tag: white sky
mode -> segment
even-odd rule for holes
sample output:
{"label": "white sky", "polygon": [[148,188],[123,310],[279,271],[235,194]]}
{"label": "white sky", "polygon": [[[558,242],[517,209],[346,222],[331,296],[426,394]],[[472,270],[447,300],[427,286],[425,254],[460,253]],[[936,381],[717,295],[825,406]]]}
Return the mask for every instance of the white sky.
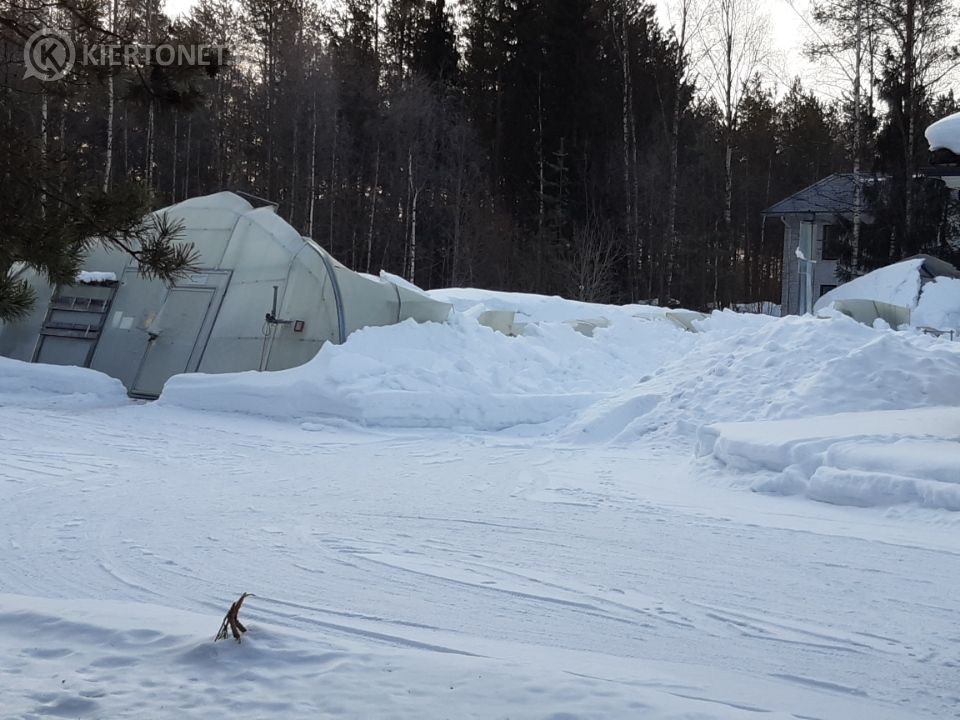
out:
{"label": "white sky", "polygon": [[[812,17],[812,0],[754,0],[762,13],[768,17],[770,43],[776,56],[766,74],[766,81],[777,85],[778,93],[790,85],[795,77],[799,76],[807,88],[813,89],[822,96],[836,97],[839,93],[828,84],[822,83],[825,68],[820,68],[804,57],[804,45],[814,37]],[[676,0],[650,0],[656,5],[661,26],[668,28],[673,25],[671,8],[677,5]],[[709,4],[713,0],[701,0]]]}
{"label": "white sky", "polygon": [[164,4],[164,8],[167,15],[174,17],[185,12],[190,7],[194,4],[193,0],[167,0]]}

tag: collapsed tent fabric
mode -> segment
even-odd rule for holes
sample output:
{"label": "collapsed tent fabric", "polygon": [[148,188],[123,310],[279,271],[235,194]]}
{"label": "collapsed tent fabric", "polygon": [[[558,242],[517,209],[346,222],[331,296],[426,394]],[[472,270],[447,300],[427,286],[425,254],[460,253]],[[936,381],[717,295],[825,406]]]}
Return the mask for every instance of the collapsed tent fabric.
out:
{"label": "collapsed tent fabric", "polygon": [[916,308],[923,286],[937,278],[960,278],[960,272],[951,264],[937,258],[926,255],[919,255],[878,269],[840,285],[822,296],[813,307],[816,313],[839,300],[873,300],[909,308]]}
{"label": "collapsed tent fabric", "polygon": [[183,226],[178,242],[192,243],[199,256],[196,270],[171,285],[139,276],[135,261],[126,253],[98,245],[86,259],[87,272],[109,280],[52,288],[40,274],[22,268],[19,275],[29,280],[39,298],[30,315],[18,322],[0,325],[0,355],[30,361],[91,367],[121,380],[133,396],[156,397],[169,377],[184,372],[222,373],[249,370],[281,370],[309,361],[326,342],[340,343],[361,327],[392,324],[406,320],[444,322],[452,306],[390,282],[354,273],[279,217],[271,205],[256,207],[235,193],[223,192],[187,200],[155,213]]}

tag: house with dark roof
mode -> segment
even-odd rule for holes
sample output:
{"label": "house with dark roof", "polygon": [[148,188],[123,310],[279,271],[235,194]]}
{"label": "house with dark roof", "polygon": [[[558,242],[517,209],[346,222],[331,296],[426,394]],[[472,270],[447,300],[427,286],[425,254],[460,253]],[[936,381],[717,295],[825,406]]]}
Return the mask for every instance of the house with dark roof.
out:
{"label": "house with dark roof", "polygon": [[[807,294],[812,292],[810,306],[820,297],[837,286],[837,262],[847,240],[838,219],[845,218],[852,221],[855,207],[855,177],[853,173],[839,173],[828,176],[763,210],[764,219],[779,218],[784,226],[781,308],[782,315],[803,313],[807,305]],[[861,209],[861,222],[868,224],[874,222],[867,206]],[[861,184],[866,185],[879,181],[874,175],[861,175]],[[808,268],[812,277],[807,277]]]}

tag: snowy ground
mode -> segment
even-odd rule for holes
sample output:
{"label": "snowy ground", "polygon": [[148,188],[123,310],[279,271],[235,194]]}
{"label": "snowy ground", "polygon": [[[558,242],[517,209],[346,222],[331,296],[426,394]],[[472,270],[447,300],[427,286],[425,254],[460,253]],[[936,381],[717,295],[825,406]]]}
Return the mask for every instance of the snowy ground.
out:
{"label": "snowy ground", "polygon": [[[545,324],[528,338],[506,338],[463,321],[446,330],[411,325],[364,332],[300,370],[269,377],[266,392],[253,375],[179,379],[158,404],[129,403],[111,382],[83,371],[0,364],[0,718],[238,718],[959,718],[960,515],[913,497],[868,494],[853,507],[813,501],[795,488],[765,485],[793,464],[814,476],[817,463],[837,469],[851,446],[900,442],[939,444],[938,462],[910,463],[927,450],[890,451],[898,477],[919,473],[950,486],[952,410],[924,409],[953,403],[960,353],[948,341],[863,328],[852,321],[714,317],[697,336],[625,311],[592,339],[556,324],[567,318],[550,302]],[[243,643],[211,642],[227,605],[242,591],[254,592],[241,614],[250,630]],[[833,411],[870,414],[868,431],[823,431],[825,420],[788,423]],[[907,410],[924,415],[907,427],[889,419]]]}

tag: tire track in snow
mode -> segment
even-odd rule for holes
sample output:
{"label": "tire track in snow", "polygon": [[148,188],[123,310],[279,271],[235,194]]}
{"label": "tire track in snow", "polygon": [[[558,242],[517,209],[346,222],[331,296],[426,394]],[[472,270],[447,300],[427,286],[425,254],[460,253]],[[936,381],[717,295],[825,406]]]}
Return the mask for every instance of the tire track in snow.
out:
{"label": "tire track in snow", "polygon": [[[145,601],[218,614],[244,588],[303,607],[249,608],[253,618],[340,637],[361,637],[382,645],[418,642],[461,651],[456,642],[428,641],[435,634],[521,643],[728,668],[750,675],[770,673],[829,680],[891,703],[908,696],[918,709],[944,716],[955,709],[953,674],[960,658],[954,625],[958,606],[945,578],[960,572],[958,557],[924,548],[735,522],[697,494],[701,488],[636,451],[589,448],[570,453],[491,440],[473,444],[448,436],[343,440],[265,423],[201,417],[193,426],[155,412],[85,414],[84,437],[77,436],[75,416],[0,411],[0,424],[19,423],[42,441],[43,453],[32,456],[9,430],[0,437],[0,451],[18,462],[2,468],[12,482],[0,482],[4,512],[0,589],[56,597],[104,597]],[[553,491],[583,494],[596,509],[513,496],[519,474],[535,466]],[[689,495],[658,489],[657,483],[677,483]],[[97,453],[80,449],[92,433],[97,439]],[[886,638],[871,640],[867,634],[881,627]],[[753,501],[729,492],[730,504]],[[666,458],[681,469],[686,460]]]}

